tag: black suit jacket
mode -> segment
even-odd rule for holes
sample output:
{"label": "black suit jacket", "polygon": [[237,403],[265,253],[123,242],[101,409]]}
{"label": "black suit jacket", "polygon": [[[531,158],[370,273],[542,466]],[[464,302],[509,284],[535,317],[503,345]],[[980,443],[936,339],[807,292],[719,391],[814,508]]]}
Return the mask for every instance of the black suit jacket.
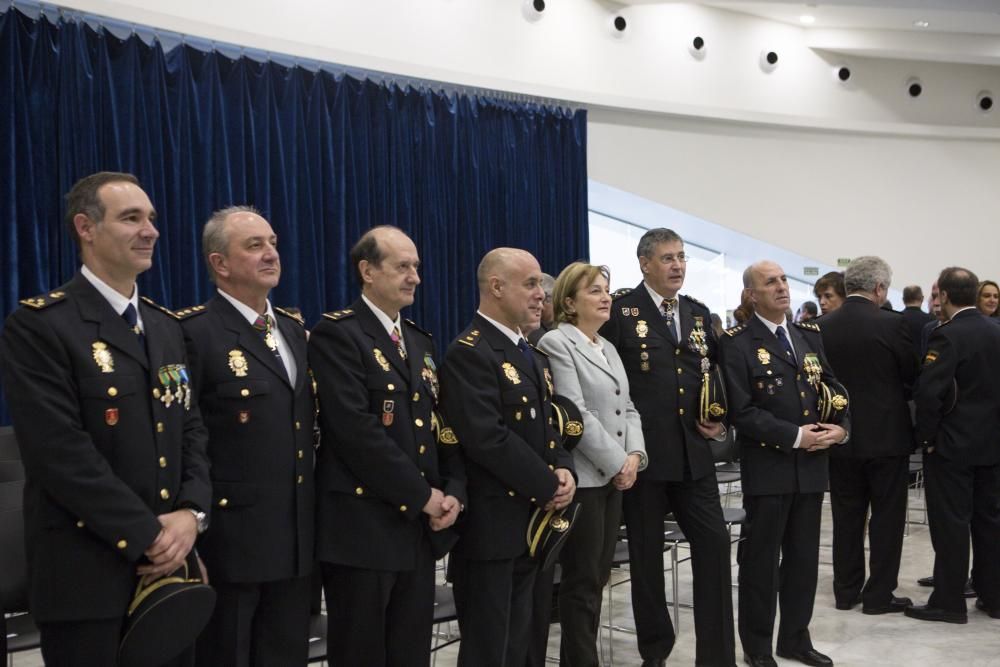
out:
{"label": "black suit jacket", "polygon": [[615,298],[610,321],[601,328],[601,334],[615,345],[624,364],[629,381],[631,398],[641,416],[649,466],[639,474],[642,479],[676,481],[685,480],[685,460],[689,467],[691,480],[714,474],[714,463],[709,443],[696,429],[702,380],[701,356],[690,348],[690,336],[695,327],[695,318],[701,318],[709,350],[708,357],[713,367],[717,364],[718,341],[711,325],[710,312],[705,305],[687,296],[681,296],[677,302],[682,336],[679,341],[674,340],[659,309],[642,282],[638,287]]}
{"label": "black suit jacket", "polygon": [[483,560],[516,558],[527,551],[526,530],[532,511],[552,499],[559,485],[554,468],[574,470],[571,454],[564,449],[551,421],[551,376],[546,355],[533,347],[534,369],[516,345],[494,326],[477,314],[468,328],[449,346],[442,371],[442,404],[446,419],[453,427],[465,456],[469,499],[460,528],[461,537],[455,551],[469,558]]}
{"label": "black suit jacket", "polygon": [[263,582],[307,575],[312,570],[314,519],[313,431],[315,402],[307,365],[305,332],[300,321],[276,308],[276,322],[298,369],[293,387],[283,366],[265,344],[261,334],[223,297],[218,295],[204,305],[179,311],[202,418],[209,432],[208,450],[213,488],[213,514],[210,529],[197,542],[212,579],[227,582]]}
{"label": "black suit jacket", "polygon": [[206,435],[196,402],[176,398],[176,390],[187,374],[183,334],[173,314],[144,299],[139,305],[145,331],[145,351],[121,316],[81,274],[52,293],[29,299],[7,319],[0,350],[6,394],[26,471],[25,520],[31,610],[38,621],[49,622],[122,617],[136,585],[135,566],[160,531],[157,516],[187,505],[208,511],[211,494],[205,447]]}
{"label": "black suit jacket", "polygon": [[832,449],[831,455],[867,458],[910,455],[915,445],[908,401],[917,373],[917,363],[908,323],[903,315],[877,307],[872,301],[860,296],[849,296],[841,307],[826,317],[821,328],[825,351],[838,379],[850,393],[851,437],[848,443]]}
{"label": "black suit jacket", "polygon": [[[836,382],[825,354],[818,325],[803,322],[790,327],[788,332],[796,357],[796,364],[789,360],[777,339],[755,315],[748,322],[728,330],[719,343],[728,392],[730,422],[736,427],[741,451],[742,489],[748,495],[764,495],[794,493],[820,493],[826,490],[828,478],[828,450],[809,452],[793,447],[800,426],[817,422],[818,395],[802,368],[806,353],[816,353],[823,370],[822,381]],[[841,424],[846,430],[851,428],[846,415]]]}
{"label": "black suit jacket", "polygon": [[932,330],[915,398],[917,438],[922,447],[935,447],[935,454],[964,465],[994,465],[1000,462],[1000,403],[1000,328],[972,307],[957,313],[950,321]]}
{"label": "black suit jacket", "polygon": [[919,306],[906,306],[901,313],[905,321],[909,331],[915,357],[919,359],[922,351],[921,346],[922,342],[926,340],[923,334],[923,330],[927,323],[937,320],[934,316],[924,311]]}
{"label": "black suit jacket", "polygon": [[309,338],[309,361],[318,385],[322,437],[317,462],[317,553],[320,561],[369,569],[401,571],[414,569],[422,536],[429,536],[437,556],[445,554],[457,538],[451,529],[433,533],[422,509],[435,487],[465,503],[464,472],[456,445],[437,446],[431,429],[438,382],[431,337],[408,320],[404,320],[402,333],[408,357],[404,362],[382,324],[361,298],[348,309],[326,313]]}

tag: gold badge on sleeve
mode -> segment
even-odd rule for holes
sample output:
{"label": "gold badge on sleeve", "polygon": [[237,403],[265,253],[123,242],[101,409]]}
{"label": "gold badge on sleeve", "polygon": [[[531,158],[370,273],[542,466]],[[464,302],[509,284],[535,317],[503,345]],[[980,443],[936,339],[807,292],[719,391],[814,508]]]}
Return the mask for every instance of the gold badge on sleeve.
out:
{"label": "gold badge on sleeve", "polygon": [[112,355],[106,344],[102,341],[96,341],[92,343],[93,359],[100,369],[102,373],[110,373],[114,372],[114,360]]}
{"label": "gold badge on sleeve", "polygon": [[246,377],[248,372],[248,362],[242,351],[238,349],[229,350],[228,357],[228,364],[230,369],[236,377]]}

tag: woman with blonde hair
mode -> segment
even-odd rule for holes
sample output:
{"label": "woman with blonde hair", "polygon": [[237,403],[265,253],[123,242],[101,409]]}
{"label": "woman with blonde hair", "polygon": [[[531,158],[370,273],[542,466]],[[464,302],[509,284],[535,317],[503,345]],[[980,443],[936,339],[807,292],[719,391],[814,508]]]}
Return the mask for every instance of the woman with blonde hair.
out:
{"label": "woman with blonde hair", "polygon": [[978,310],[986,316],[992,318],[997,318],[1000,314],[1000,286],[995,282],[991,280],[985,280],[980,282],[978,287],[976,304]]}
{"label": "woman with blonde hair", "polygon": [[614,346],[597,333],[611,315],[610,277],[607,267],[576,262],[566,267],[557,278],[553,291],[554,318],[558,327],[542,336],[538,347],[549,355],[556,392],[575,402],[583,415],[584,433],[572,453],[578,478],[575,500],[582,506],[560,556],[562,575],[559,592],[561,628],[560,664],[566,667],[595,667],[599,664],[596,647],[596,638],[601,612],[602,590],[609,576],[622,514],[622,492],[634,485],[638,471],[645,468],[647,463],[640,418],[630,399],[629,385],[624,366]]}

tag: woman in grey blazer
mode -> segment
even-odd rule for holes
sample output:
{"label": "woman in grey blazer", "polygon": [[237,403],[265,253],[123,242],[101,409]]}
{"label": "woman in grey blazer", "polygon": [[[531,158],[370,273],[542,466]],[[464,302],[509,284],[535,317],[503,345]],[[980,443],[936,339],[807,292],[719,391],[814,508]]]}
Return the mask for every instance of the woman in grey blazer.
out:
{"label": "woman in grey blazer", "polygon": [[622,492],[634,484],[638,470],[645,468],[647,462],[639,414],[629,398],[629,386],[624,367],[614,346],[598,334],[598,330],[610,317],[609,273],[607,268],[576,262],[565,268],[556,280],[553,295],[554,314],[558,327],[542,336],[539,347],[549,355],[556,392],[574,401],[581,410],[585,427],[582,438],[572,453],[578,477],[575,499],[582,507],[560,556],[562,575],[559,591],[561,630],[560,664],[566,667],[595,667],[599,664],[595,642],[601,613],[602,590],[608,579],[621,520]]}

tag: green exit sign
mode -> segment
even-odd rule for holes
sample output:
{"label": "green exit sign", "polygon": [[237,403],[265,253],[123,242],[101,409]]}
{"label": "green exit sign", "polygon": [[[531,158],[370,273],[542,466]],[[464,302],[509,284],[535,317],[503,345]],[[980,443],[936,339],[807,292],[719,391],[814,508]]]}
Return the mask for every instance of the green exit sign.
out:
{"label": "green exit sign", "polygon": [[808,266],[803,268],[803,274],[806,276],[819,276],[819,268],[814,266]]}
{"label": "green exit sign", "polygon": [[837,262],[837,266],[840,267],[846,267],[851,264],[852,259],[850,258],[838,258]]}

